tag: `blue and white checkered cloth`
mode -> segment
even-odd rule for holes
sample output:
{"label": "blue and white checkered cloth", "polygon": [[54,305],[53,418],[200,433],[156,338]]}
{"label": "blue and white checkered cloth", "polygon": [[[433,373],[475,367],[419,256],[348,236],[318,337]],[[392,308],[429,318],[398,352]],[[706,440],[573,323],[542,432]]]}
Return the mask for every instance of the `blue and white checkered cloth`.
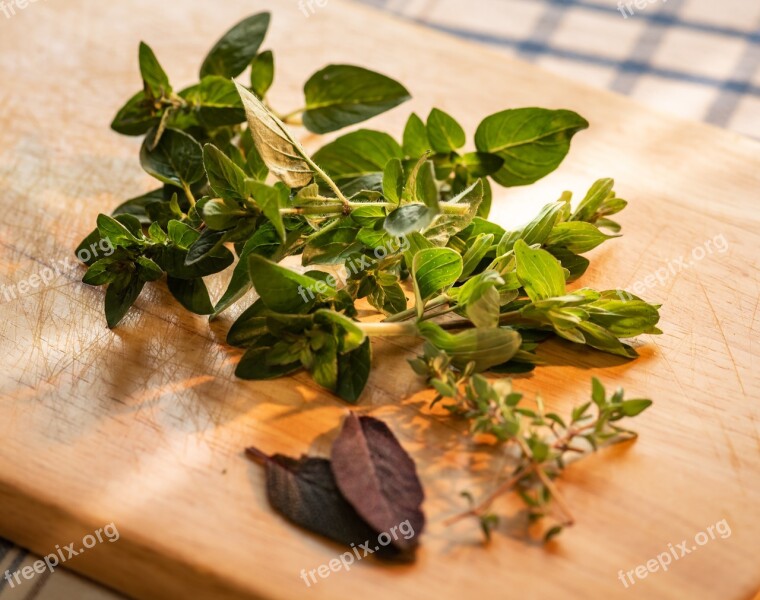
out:
{"label": "blue and white checkered cloth", "polygon": [[355,0],[383,9],[419,24],[487,45],[503,52],[535,63],[551,71],[627,95],[657,110],[711,123],[760,139],[760,0],[570,0]]}

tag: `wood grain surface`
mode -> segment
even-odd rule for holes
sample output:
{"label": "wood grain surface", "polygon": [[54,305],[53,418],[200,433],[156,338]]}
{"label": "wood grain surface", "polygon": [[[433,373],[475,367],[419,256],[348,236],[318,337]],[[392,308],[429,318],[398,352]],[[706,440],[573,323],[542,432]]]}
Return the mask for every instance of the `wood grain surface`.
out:
{"label": "wood grain surface", "polygon": [[[760,207],[760,145],[734,134],[652,113],[621,97],[562,80],[530,66],[337,0],[305,18],[295,0],[203,2],[58,0],[31,4],[11,19],[0,19],[0,286],[0,510],[0,534],[44,555],[113,521],[120,533],[119,542],[99,544],[66,565],[137,598],[380,598],[388,594],[408,598],[691,598],[749,600],[760,588],[760,490],[758,262]],[[591,375],[656,402],[638,421],[639,441],[596,454],[570,467],[561,485],[578,523],[547,547],[528,539],[519,502],[505,496],[494,508],[505,517],[490,546],[484,547],[473,522],[446,528],[441,521],[463,508],[459,492],[467,488],[477,495],[490,489],[503,458],[470,440],[464,426],[427,407],[431,398],[405,363],[415,353],[414,339],[374,342],[374,372],[357,410],[384,418],[416,461],[427,493],[429,524],[416,565],[390,567],[368,559],[307,588],[298,575],[336,557],[344,549],[297,529],[272,512],[265,498],[262,469],[242,456],[246,446],[293,454],[326,452],[348,407],[301,375],[269,382],[242,382],[232,375],[239,352],[223,344],[226,330],[238,311],[212,324],[181,309],[162,284],[149,285],[118,330],[105,328],[102,291],[80,283],[84,269],[73,262],[73,250],[100,212],[110,212],[121,200],[154,187],[137,162],[138,139],[119,136],[107,128],[116,109],[140,87],[135,54],[141,38],[151,44],[177,87],[194,82],[201,59],[218,36],[240,18],[263,9],[273,10],[273,25],[264,47],[275,49],[277,72],[271,102],[285,111],[299,106],[301,85],[310,74],[329,62],[352,62],[387,73],[408,85],[415,100],[367,124],[399,134],[411,109],[425,115],[433,105],[454,114],[471,134],[482,116],[510,107],[534,105],[577,110],[591,122],[591,129],[578,135],[563,167],[533,187],[497,191],[493,216],[501,225],[517,225],[567,188],[581,195],[596,178],[610,175],[630,205],[621,217],[624,237],[595,250],[584,284],[601,288],[645,286],[644,298],[663,303],[662,336],[645,336],[638,346],[641,358],[633,363],[555,343],[543,354],[551,364],[516,382],[529,395],[540,389],[548,405],[561,412],[588,397]],[[617,577],[726,518],[732,535],[716,539],[626,589]],[[1,294],[48,267],[60,269],[54,280],[8,300]],[[691,265],[656,281],[655,274],[684,258]],[[322,143],[305,134],[304,141],[312,150]],[[216,295],[223,289],[223,276],[211,284]]]}

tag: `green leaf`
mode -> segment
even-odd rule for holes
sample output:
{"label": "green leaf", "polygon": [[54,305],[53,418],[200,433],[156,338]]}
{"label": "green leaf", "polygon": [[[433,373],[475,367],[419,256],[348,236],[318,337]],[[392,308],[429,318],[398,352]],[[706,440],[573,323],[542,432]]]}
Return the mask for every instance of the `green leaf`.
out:
{"label": "green leaf", "polygon": [[[596,406],[602,408],[606,403],[606,394],[604,386],[598,378],[594,377],[592,379],[592,399]],[[573,417],[575,421],[575,414]]]}
{"label": "green leaf", "polygon": [[530,299],[534,302],[545,299],[565,295],[565,283],[564,272],[559,262],[547,251],[540,249],[532,249],[522,240],[518,240],[514,246],[514,250],[517,263],[517,276]]}
{"label": "green leaf", "polygon": [[502,227],[479,216],[476,216],[468,226],[457,235],[457,238],[467,241],[480,234],[492,234],[495,239],[501,239],[506,232]]}
{"label": "green leaf", "polygon": [[[483,197],[483,179],[478,179],[467,188],[446,202],[439,204],[440,212],[435,218],[433,222],[424,232],[425,236],[432,241],[442,245],[448,243],[450,237],[461,231],[469,225],[476,215]],[[454,207],[467,209],[463,212],[453,212]]]}
{"label": "green leaf", "polygon": [[368,205],[370,206],[361,206],[353,208],[351,212],[350,219],[363,227],[370,228],[374,228],[377,226],[378,222],[384,219],[386,215],[385,209],[380,206]]}
{"label": "green leaf", "polygon": [[560,223],[555,225],[546,241],[546,246],[555,246],[564,248],[573,253],[578,254],[582,254],[591,250],[607,240],[618,236],[604,234],[594,225],[590,223],[579,221]]}
{"label": "green leaf", "polygon": [[398,204],[400,201],[404,184],[404,173],[401,161],[397,158],[392,158],[386,165],[383,174],[383,194],[388,201]]}
{"label": "green leaf", "polygon": [[546,531],[543,538],[545,543],[549,542],[557,536],[563,531],[563,525],[554,525]]}
{"label": "green leaf", "polygon": [[274,65],[273,54],[270,50],[257,54],[251,63],[251,89],[259,98],[263,98],[271,86],[273,81],[274,73]]}
{"label": "green leaf", "polygon": [[232,206],[223,199],[211,199],[203,204],[201,211],[203,220],[209,229],[216,231],[224,231],[232,228],[241,217],[245,217],[247,213],[236,206]]}
{"label": "green leaf", "polygon": [[248,175],[257,181],[265,182],[270,171],[259,154],[249,128],[248,128],[240,135],[240,149],[244,156],[245,165],[241,165],[245,170]]}
{"label": "green leaf", "polygon": [[205,258],[211,254],[223,248],[223,244],[228,234],[228,231],[215,231],[210,228],[205,228],[189,248],[187,254],[185,262],[186,265],[191,265]]}
{"label": "green leaf", "polygon": [[502,254],[512,250],[517,239],[522,239],[527,245],[544,244],[551,233],[555,225],[560,218],[565,203],[558,201],[545,205],[534,219],[518,232],[512,232],[504,237],[500,242],[498,248],[497,253]]}
{"label": "green leaf", "polygon": [[383,229],[376,229],[368,227],[363,227],[357,235],[356,240],[368,248],[373,249],[377,249],[382,247],[389,248],[398,241],[395,239]]}
{"label": "green leaf", "polygon": [[358,348],[350,352],[339,354],[337,359],[338,374],[335,392],[341,399],[351,403],[357,402],[368,380],[371,366],[371,347],[369,338],[366,338]]}
{"label": "green leaf", "polygon": [[450,334],[431,321],[424,321],[418,324],[418,329],[421,335],[439,349],[445,351],[452,359],[454,366],[461,369],[465,368],[469,362],[473,362],[477,371],[483,371],[506,362],[512,358],[519,349],[521,344],[521,337],[517,331],[507,328],[471,329],[455,334]]}
{"label": "green leaf", "polygon": [[427,129],[425,123],[413,112],[408,119],[403,134],[403,152],[405,156],[416,159],[432,151],[432,147],[428,138]]}
{"label": "green leaf", "polygon": [[420,231],[427,227],[432,221],[436,213],[424,204],[403,204],[391,212],[386,218],[384,222],[384,227],[385,231],[394,236],[403,236],[414,231]]}
{"label": "green leaf", "polygon": [[373,307],[387,315],[395,314],[407,309],[407,300],[403,289],[399,283],[395,282],[388,284],[377,282],[371,291],[368,296],[368,301]]}
{"label": "green leaf", "polygon": [[272,346],[252,346],[245,352],[237,366],[234,374],[241,379],[254,380],[263,380],[276,378],[284,376],[300,370],[303,366],[299,361],[284,365],[272,365],[267,363],[267,357],[272,351]]}
{"label": "green leaf", "polygon": [[112,257],[107,257],[96,261],[90,265],[83,277],[82,282],[88,285],[98,286],[110,283],[119,277],[119,272],[118,270],[119,262]]}
{"label": "green leaf", "polygon": [[460,279],[463,279],[471,275],[488,252],[493,242],[494,238],[493,234],[481,233],[473,239],[469,240],[467,249],[463,257],[463,270]]}
{"label": "green leaf", "polygon": [[492,188],[489,179],[483,178],[481,180],[483,184],[483,197],[478,208],[477,215],[478,216],[485,219],[489,216],[492,202]]}
{"label": "green leaf", "polygon": [[275,228],[281,240],[285,240],[286,234],[281,213],[278,211],[287,204],[288,198],[288,192],[287,188],[277,186],[273,187],[259,182],[249,182],[248,187],[256,203]]}
{"label": "green leaf", "polygon": [[180,279],[169,276],[167,280],[168,287],[173,296],[188,310],[196,314],[205,315],[213,313],[213,306],[209,297],[208,291],[202,278],[188,279]]}
{"label": "green leaf", "polygon": [[228,78],[234,78],[241,74],[256,55],[265,37],[270,21],[270,13],[262,12],[247,18],[237,24],[226,33],[217,42],[206,57],[200,69],[200,77],[202,78],[207,75],[218,75]]}
{"label": "green leaf", "polygon": [[140,220],[132,215],[126,214],[115,216],[115,220],[122,224],[133,236],[142,241],[144,237]]}
{"label": "green leaf", "polygon": [[412,232],[407,237],[407,242],[409,247],[404,254],[408,266],[412,264],[414,255],[418,252],[422,250],[436,247],[433,243],[428,240],[425,236],[417,232]]}
{"label": "green leaf", "polygon": [[[80,243],[75,250],[75,254],[78,259],[89,267],[101,258],[110,256],[114,253],[115,249],[111,242],[103,236],[98,228],[94,228]],[[127,214],[116,215],[115,220],[125,226],[128,232],[133,235],[141,233],[141,227],[139,221],[131,215]],[[136,229],[134,228],[135,220],[137,225]]]}
{"label": "green leaf", "polygon": [[157,132],[154,130],[147,135],[140,150],[140,162],[146,172],[164,183],[181,187],[187,187],[205,177],[202,148],[194,138],[184,132],[172,129],[166,129],[157,144],[153,148],[153,139]]}
{"label": "green leaf", "polygon": [[153,221],[148,214],[148,205],[155,203],[160,203],[164,202],[164,194],[163,187],[125,201],[118,206],[112,213],[113,217],[120,214],[129,214],[139,219],[142,225],[148,225]]}
{"label": "green leaf", "polygon": [[188,251],[172,246],[166,246],[160,248],[154,259],[168,274],[174,277],[184,279],[191,279],[205,276],[219,272],[231,265],[234,260],[233,254],[223,247],[217,248],[191,263],[186,263],[188,256]]}
{"label": "green leaf", "polygon": [[206,173],[212,190],[222,198],[230,200],[245,200],[250,195],[246,185],[246,177],[245,172],[213,144],[206,144],[203,148],[203,160]]}
{"label": "green leaf", "polygon": [[590,264],[589,260],[581,256],[575,254],[563,248],[557,247],[550,247],[546,249],[559,260],[563,268],[569,271],[568,283],[574,281],[581,277],[586,271]]}
{"label": "green leaf", "polygon": [[107,215],[99,214],[97,218],[97,226],[101,237],[107,239],[113,247],[130,247],[144,244],[142,240],[138,239],[126,226],[117,220]]}
{"label": "green leaf", "polygon": [[450,153],[464,146],[466,140],[466,136],[462,127],[458,124],[456,120],[446,113],[434,107],[428,116],[426,129],[428,138],[433,150],[438,153]]}
{"label": "green leaf", "polygon": [[203,78],[200,83],[183,90],[178,94],[186,100],[189,106],[186,110],[186,114],[195,115],[199,123],[210,129],[212,128],[239,124],[245,122],[246,117],[242,102],[233,81],[224,77],[214,75],[210,75]]}
{"label": "green leaf", "polygon": [[438,190],[435,180],[433,166],[432,162],[428,161],[426,156],[422,156],[417,162],[411,171],[408,177],[403,190],[402,196],[405,202],[417,202],[427,205],[436,215],[439,211]]}
{"label": "green leaf", "polygon": [[335,338],[339,340],[337,348],[340,353],[349,352],[358,348],[365,340],[366,336],[363,330],[351,319],[337,312],[327,309],[319,309],[314,314],[314,322],[323,325],[333,325],[337,327],[338,331]]}
{"label": "green leaf", "polygon": [[610,178],[604,178],[596,181],[591,187],[584,198],[571,216],[570,220],[575,221],[587,221],[591,220],[603,203],[612,193],[614,184],[614,180]]}
{"label": "green leaf", "polygon": [[111,128],[115,131],[125,135],[136,136],[145,134],[153,127],[157,126],[161,119],[162,112],[155,109],[152,101],[148,99],[144,91],[142,90],[126,101],[127,102],[118,112],[111,124]]}
{"label": "green leaf", "polygon": [[325,229],[310,239],[302,254],[302,265],[321,264],[341,264],[346,261],[349,250],[353,247],[360,228],[349,216],[342,219],[335,225]]}
{"label": "green leaf", "polygon": [[326,133],[363,121],[388,110],[411,98],[409,93],[402,85],[390,78],[375,72],[359,67],[348,65],[329,65],[310,77],[304,87],[306,106],[303,115],[304,126],[311,131],[317,133]]}
{"label": "green leaf", "polygon": [[493,285],[484,285],[479,287],[466,306],[466,314],[468,318],[476,327],[481,328],[497,327],[499,322],[500,308],[500,297],[498,292]]}
{"label": "green leaf", "polygon": [[569,150],[570,142],[574,134],[588,127],[588,122],[577,114],[567,110],[551,110],[540,108],[522,108],[503,111],[485,118],[476,129],[475,142],[478,151],[495,153],[505,160],[501,169],[492,176],[495,181],[504,186],[529,185],[557,168]]}
{"label": "green leaf", "polygon": [[247,293],[252,287],[248,266],[248,255],[258,254],[267,258],[272,258],[280,247],[279,237],[271,223],[266,223],[259,227],[243,247],[227,288],[222,297],[214,308],[214,317],[228,308]]}
{"label": "green leaf", "polygon": [[151,97],[157,99],[171,95],[172,89],[168,77],[158,61],[152,49],[145,42],[140,42],[139,49],[139,63],[141,75],[145,86],[145,90],[150,92]]}
{"label": "green leaf", "polygon": [[440,395],[444,397],[456,397],[457,391],[455,387],[438,379],[432,379],[429,383],[438,393]]}
{"label": "green leaf", "polygon": [[333,289],[323,284],[318,289],[317,284],[322,283],[308,276],[297,273],[257,255],[248,256],[248,261],[250,277],[257,292],[268,309],[279,313],[290,314],[306,313],[314,304],[316,296],[314,292],[324,288],[328,292]]}
{"label": "green leaf", "polygon": [[313,160],[331,176],[337,182],[354,179],[373,173],[383,173],[390,160],[402,158],[402,152],[397,142],[388,134],[373,130],[362,129],[339,137],[335,140],[319,149],[313,156]]}
{"label": "green leaf", "polygon": [[228,331],[226,340],[228,344],[238,347],[249,347],[253,345],[260,339],[270,331],[267,325],[267,318],[272,314],[260,298],[250,306],[237,318]]}
{"label": "green leaf", "polygon": [[592,402],[587,402],[583,404],[575,407],[574,407],[571,414],[572,424],[583,419],[586,417],[586,413]]}
{"label": "green leaf", "polygon": [[[234,258],[230,252],[219,243],[226,232],[217,232],[206,229],[202,235],[184,223],[173,220],[168,223],[167,230],[172,245],[160,246],[156,247],[156,253],[154,259],[170,276],[185,279],[191,279],[204,276],[221,271],[231,264]],[[195,256],[190,255],[192,250]]]}
{"label": "green leaf", "polygon": [[240,96],[243,102],[250,131],[256,148],[262,160],[273,174],[291,188],[298,188],[307,185],[314,176],[308,163],[304,160],[305,152],[298,142],[290,134],[283,123],[266,108],[258,98],[241,85],[236,84]]}
{"label": "green leaf", "polygon": [[168,235],[173,244],[182,249],[187,249],[191,247],[200,236],[200,233],[188,225],[178,220],[172,220],[168,222],[167,229]]}
{"label": "green leaf", "polygon": [[592,347],[605,352],[627,358],[636,358],[638,355],[632,347],[619,341],[615,336],[603,327],[587,321],[578,324],[577,328],[581,331],[586,344]]}
{"label": "green leaf", "polygon": [[163,275],[163,271],[158,264],[151,259],[144,256],[139,256],[136,261],[138,275],[145,281],[154,281],[161,278]]}
{"label": "green leaf", "polygon": [[[186,215],[180,207],[177,193],[173,192],[171,198],[167,201],[157,201],[146,203],[146,211],[148,219],[151,223],[155,222],[161,227],[165,229],[170,220],[181,220],[186,218]],[[189,213],[195,212],[196,216],[189,219],[195,219],[197,216],[197,205],[194,210],[190,208],[186,195],[183,195],[183,206],[186,206]],[[164,190],[176,190],[177,188],[173,186],[164,186]]]}
{"label": "green leaf", "polygon": [[[418,301],[424,301],[453,285],[461,274],[463,265],[461,255],[449,248],[430,248],[416,253],[413,260],[412,270],[414,275],[415,290],[418,296]],[[420,311],[423,306],[419,306]]]}
{"label": "green leaf", "polygon": [[459,162],[465,167],[471,177],[476,178],[489,176],[497,172],[504,165],[504,160],[498,155],[485,152],[470,152],[463,155],[459,158]]}
{"label": "green leaf", "polygon": [[313,361],[307,367],[315,382],[325,388],[331,391],[335,391],[337,387],[338,375],[338,356],[335,338],[329,335],[324,337],[324,343],[317,351],[313,353]]}
{"label": "green leaf", "polygon": [[373,172],[352,180],[341,179],[339,188],[346,197],[358,202],[364,201],[380,200],[382,196],[382,183],[383,173],[379,172]]}
{"label": "green leaf", "polygon": [[622,402],[621,409],[624,415],[628,417],[634,417],[641,413],[652,405],[652,401],[648,399],[634,399],[632,400],[627,400]]}
{"label": "green leaf", "polygon": [[531,437],[526,440],[530,448],[533,459],[537,462],[540,463],[544,462],[548,457],[550,448],[544,441]]}
{"label": "green leaf", "polygon": [[633,337],[644,333],[653,334],[660,333],[656,326],[660,318],[658,307],[640,300],[628,300],[621,293],[621,297],[613,296],[614,292],[605,292],[600,299],[585,307],[590,315],[589,320],[594,323],[603,327],[617,337]]}
{"label": "green leaf", "polygon": [[137,276],[132,276],[123,282],[115,281],[108,285],[105,297],[105,312],[108,328],[114,328],[121,321],[135,301],[144,287],[145,282]]}
{"label": "green leaf", "polygon": [[176,257],[171,257],[172,252],[167,252],[166,260],[167,264],[162,265],[165,271],[170,275],[177,278],[186,279],[191,279],[211,275],[222,271],[231,265],[234,261],[234,257],[231,252],[222,246],[204,256],[201,259],[191,263],[186,263],[187,252],[179,252]]}

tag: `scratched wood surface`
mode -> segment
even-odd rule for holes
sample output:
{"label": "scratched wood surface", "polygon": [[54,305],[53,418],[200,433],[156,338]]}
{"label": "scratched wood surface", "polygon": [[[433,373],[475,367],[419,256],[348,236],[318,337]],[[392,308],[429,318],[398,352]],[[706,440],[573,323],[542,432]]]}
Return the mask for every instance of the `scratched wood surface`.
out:
{"label": "scratched wood surface", "polygon": [[[138,140],[115,135],[107,127],[119,104],[139,87],[135,52],[140,39],[150,42],[177,86],[192,83],[205,50],[237,19],[267,7],[275,13],[266,46],[274,49],[278,65],[272,103],[286,111],[299,105],[300,87],[310,73],[329,62],[353,62],[385,72],[408,84],[415,100],[369,124],[399,134],[408,113],[437,106],[454,114],[471,133],[483,116],[508,107],[535,105],[577,110],[591,121],[591,129],[578,135],[563,167],[534,187],[497,192],[494,216],[502,225],[519,224],[566,188],[581,194],[596,177],[615,176],[619,194],[631,202],[621,218],[625,236],[596,250],[585,284],[603,288],[643,284],[646,299],[663,302],[662,336],[642,339],[638,361],[629,362],[556,344],[543,354],[551,364],[516,383],[529,394],[541,389],[548,404],[560,412],[587,398],[592,374],[656,403],[638,422],[639,441],[594,455],[571,467],[561,485],[578,523],[548,548],[527,540],[519,503],[504,497],[494,508],[506,517],[488,548],[471,522],[446,529],[441,521],[461,509],[460,490],[487,491],[502,460],[486,447],[472,444],[462,426],[427,408],[430,398],[404,362],[415,350],[414,339],[374,343],[375,370],[357,410],[384,418],[416,460],[426,490],[429,524],[416,565],[391,568],[368,559],[309,588],[310,598],[380,597],[388,593],[409,598],[507,597],[554,598],[752,598],[760,586],[760,491],[757,339],[760,145],[728,132],[655,114],[619,97],[556,78],[532,67],[336,0],[306,19],[293,1],[170,2],[58,0],[32,4],[9,20],[0,20],[0,284],[12,290],[47,267],[59,269],[54,280],[9,300],[0,294],[0,534],[43,555],[112,521],[122,535],[118,542],[98,545],[70,562],[69,567],[138,598],[298,598],[307,593],[299,573],[327,562],[343,549],[291,526],[270,510],[264,494],[262,469],[242,458],[246,445],[284,453],[326,452],[347,407],[302,375],[260,384],[233,378],[238,353],[223,342],[234,314],[213,324],[182,311],[161,284],[149,286],[118,330],[107,330],[102,311],[103,291],[79,283],[84,269],[66,261],[99,214],[153,185],[137,164]],[[617,577],[725,518],[732,535],[713,541],[626,589]],[[692,264],[656,281],[654,275],[683,257]]]}

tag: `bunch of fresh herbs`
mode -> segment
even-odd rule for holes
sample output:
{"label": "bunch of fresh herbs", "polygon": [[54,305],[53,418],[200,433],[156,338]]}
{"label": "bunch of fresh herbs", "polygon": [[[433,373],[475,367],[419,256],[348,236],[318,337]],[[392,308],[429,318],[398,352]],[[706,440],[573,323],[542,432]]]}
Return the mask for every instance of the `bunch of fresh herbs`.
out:
{"label": "bunch of fresh herbs", "polygon": [[[144,170],[157,180],[157,188],[123,203],[109,216],[102,213],[80,249],[105,241],[115,249],[109,256],[88,260],[84,283],[106,286],[105,310],[108,327],[116,327],[147,283],[165,277],[169,291],[186,310],[215,318],[254,289],[258,297],[229,328],[228,343],[246,348],[235,374],[246,379],[274,378],[304,369],[322,386],[352,404],[358,400],[370,374],[372,336],[415,336],[425,341],[425,355],[412,363],[442,397],[451,397],[450,412],[473,421],[473,430],[517,446],[521,454],[511,477],[499,489],[517,489],[534,515],[544,514],[549,497],[559,498],[553,483],[579,436],[592,446],[630,436],[612,422],[640,413],[650,401],[624,401],[620,391],[607,401],[598,382],[593,383],[597,418],[588,417],[589,403],[574,410],[570,420],[525,407],[505,380],[490,384],[479,372],[523,373],[540,364],[536,350],[552,336],[630,359],[637,354],[623,339],[658,332],[659,308],[622,290],[567,289],[566,284],[582,276],[590,264],[585,254],[618,233],[621,227],[609,218],[627,205],[614,194],[612,179],[599,179],[574,209],[569,191],[547,205],[524,227],[508,230],[488,220],[493,184],[506,187],[528,185],[556,169],[569,150],[571,138],[589,124],[575,112],[532,107],[505,110],[483,118],[474,135],[474,151],[465,151],[466,133],[451,115],[434,108],[425,121],[412,113],[399,141],[385,132],[362,128],[341,136],[309,155],[288,127],[300,126],[320,135],[359,123],[409,100],[408,90],[390,77],[353,65],[327,65],[305,82],[303,107],[282,113],[270,106],[266,97],[274,77],[273,53],[260,50],[269,24],[268,12],[244,19],[221,38],[202,62],[199,82],[177,92],[151,49],[143,42],[138,50],[142,87],[116,115],[111,128],[126,135],[144,136],[139,158]],[[203,279],[236,263],[223,295],[213,302]],[[359,322],[356,305],[360,299],[375,309],[383,321]],[[362,265],[340,283],[324,269],[349,263]],[[299,273],[279,263],[296,254],[308,271]],[[489,531],[483,504],[473,509]],[[408,307],[406,289],[413,291],[414,304]],[[235,80],[248,68],[246,81]]]}

